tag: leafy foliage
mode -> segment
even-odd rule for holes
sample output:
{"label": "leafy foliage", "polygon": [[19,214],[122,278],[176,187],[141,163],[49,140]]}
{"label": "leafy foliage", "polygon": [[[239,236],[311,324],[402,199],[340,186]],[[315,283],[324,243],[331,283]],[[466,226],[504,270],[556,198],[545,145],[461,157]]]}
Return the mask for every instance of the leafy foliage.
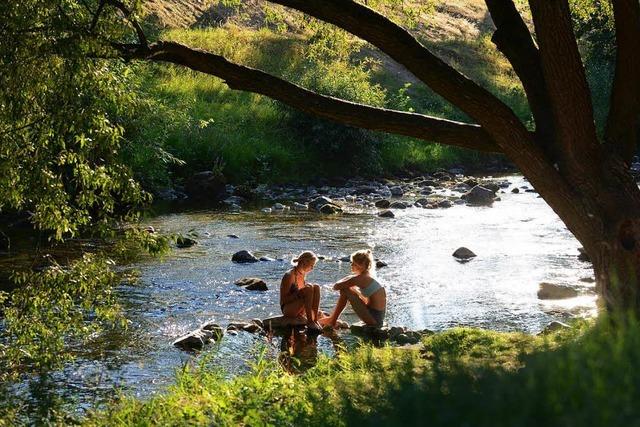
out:
{"label": "leafy foliage", "polygon": [[65,1],[31,0],[18,2],[1,2],[0,9],[3,20],[0,31],[3,42],[0,46],[0,193],[0,212],[8,210],[33,211],[33,222],[42,230],[51,230],[56,239],[77,235],[80,231],[107,232],[115,221],[135,219],[135,206],[149,199],[118,158],[123,131],[118,115],[132,104],[133,96],[128,90],[128,69],[121,63],[91,58],[108,54],[110,50],[104,43],[104,39],[124,36],[126,30],[116,13],[105,11],[93,33],[91,27],[98,2]]}

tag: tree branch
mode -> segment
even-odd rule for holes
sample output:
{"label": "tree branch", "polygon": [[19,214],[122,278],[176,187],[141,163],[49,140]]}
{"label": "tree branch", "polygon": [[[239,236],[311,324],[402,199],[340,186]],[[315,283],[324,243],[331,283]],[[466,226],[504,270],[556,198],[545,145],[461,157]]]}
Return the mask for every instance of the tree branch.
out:
{"label": "tree branch", "polygon": [[609,114],[605,134],[605,141],[611,151],[616,153],[629,165],[635,152],[640,138],[640,4],[638,0],[613,0],[613,6],[616,29],[616,39],[617,43],[615,77],[613,82]]}
{"label": "tree branch", "polygon": [[492,94],[454,69],[432,53],[415,39],[410,33],[387,18],[364,5],[352,0],[268,0],[274,3],[293,8],[319,19],[337,26],[371,43],[393,59],[405,67],[433,90],[463,111],[486,130],[505,153],[514,159],[528,150],[532,140],[528,131],[509,107]]}
{"label": "tree branch", "polygon": [[532,113],[536,123],[536,131],[537,139],[550,152],[553,144],[553,118],[538,49],[526,25],[512,0],[484,0],[487,6],[496,27],[492,40],[498,49],[506,56],[522,83],[526,93]]}
{"label": "tree branch", "polygon": [[221,56],[182,45],[178,43],[161,41],[147,47],[136,45],[122,45],[116,46],[125,58],[168,62],[222,78],[230,88],[265,95],[305,112],[348,125],[407,136],[434,142],[488,152],[497,152],[501,151],[489,136],[480,126],[431,117],[425,115],[373,107],[355,103],[316,93],[261,71],[233,63]]}
{"label": "tree branch", "polygon": [[573,176],[584,176],[584,169],[590,165],[600,164],[602,152],[597,139],[590,92],[571,22],[568,0],[529,0],[540,50],[540,56],[544,75],[551,103],[558,151],[562,153],[559,160],[560,166]]}
{"label": "tree branch", "polygon": [[91,27],[94,28],[99,18],[104,3],[107,3],[120,10],[128,21],[130,22],[136,32],[138,39],[139,43],[143,46],[148,46],[148,40],[142,28],[135,18],[133,18],[131,11],[127,8],[125,4],[118,0],[102,0],[97,13],[94,18],[94,22]]}

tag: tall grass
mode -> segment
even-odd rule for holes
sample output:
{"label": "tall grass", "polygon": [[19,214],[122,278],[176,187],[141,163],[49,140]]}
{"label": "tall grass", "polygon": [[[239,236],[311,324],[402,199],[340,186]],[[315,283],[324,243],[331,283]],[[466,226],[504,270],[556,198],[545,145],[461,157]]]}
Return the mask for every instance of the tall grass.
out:
{"label": "tall grass", "polygon": [[515,333],[504,333],[458,328],[428,337],[417,348],[376,348],[364,346],[333,359],[324,358],[313,368],[300,375],[290,374],[274,363],[264,361],[257,364],[252,372],[227,380],[218,372],[204,368],[186,369],[178,375],[176,384],[168,392],[145,401],[125,397],[102,412],[95,413],[86,420],[87,425],[388,425],[465,425],[482,426],[599,425],[639,425],[640,413],[635,404],[640,396],[640,371],[633,368],[640,356],[640,327],[636,321],[616,325],[602,318],[596,325],[580,323],[568,330],[542,337]]}

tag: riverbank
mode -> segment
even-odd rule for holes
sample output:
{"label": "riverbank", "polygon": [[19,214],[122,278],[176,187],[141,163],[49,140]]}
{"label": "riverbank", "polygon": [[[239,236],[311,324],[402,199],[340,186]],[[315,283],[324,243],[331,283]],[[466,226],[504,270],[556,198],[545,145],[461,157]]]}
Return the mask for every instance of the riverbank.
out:
{"label": "riverbank", "polygon": [[376,348],[365,346],[341,354],[333,359],[321,358],[316,366],[301,374],[291,374],[275,362],[258,361],[249,373],[227,380],[221,371],[208,367],[206,353],[197,366],[188,366],[178,373],[176,384],[163,393],[147,399],[123,397],[103,411],[93,413],[83,421],[85,425],[358,425],[475,425],[480,426],[511,425],[635,425],[638,415],[634,402],[640,397],[640,389],[634,386],[640,379],[640,374],[633,368],[640,353],[640,330],[635,322],[616,326],[603,319],[598,322],[577,322],[569,329],[542,336],[457,328],[427,337],[418,345],[405,348]]}

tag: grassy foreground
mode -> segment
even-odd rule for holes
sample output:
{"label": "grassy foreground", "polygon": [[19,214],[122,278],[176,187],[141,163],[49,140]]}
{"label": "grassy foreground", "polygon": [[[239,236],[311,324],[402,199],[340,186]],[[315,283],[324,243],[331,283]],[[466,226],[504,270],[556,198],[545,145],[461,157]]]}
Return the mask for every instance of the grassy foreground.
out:
{"label": "grassy foreground", "polygon": [[258,362],[250,373],[226,380],[221,373],[202,367],[180,371],[175,385],[165,393],[144,401],[124,397],[104,411],[92,414],[85,421],[86,425],[360,425],[533,425],[638,425],[640,421],[636,403],[640,397],[640,370],[633,369],[640,357],[640,328],[637,322],[630,322],[624,327],[613,327],[611,323],[601,320],[596,324],[578,323],[570,329],[542,337],[521,334],[457,328],[425,338],[421,344],[413,348],[374,348],[366,346],[332,359],[323,359],[313,368],[300,375],[289,374],[273,362]]}

